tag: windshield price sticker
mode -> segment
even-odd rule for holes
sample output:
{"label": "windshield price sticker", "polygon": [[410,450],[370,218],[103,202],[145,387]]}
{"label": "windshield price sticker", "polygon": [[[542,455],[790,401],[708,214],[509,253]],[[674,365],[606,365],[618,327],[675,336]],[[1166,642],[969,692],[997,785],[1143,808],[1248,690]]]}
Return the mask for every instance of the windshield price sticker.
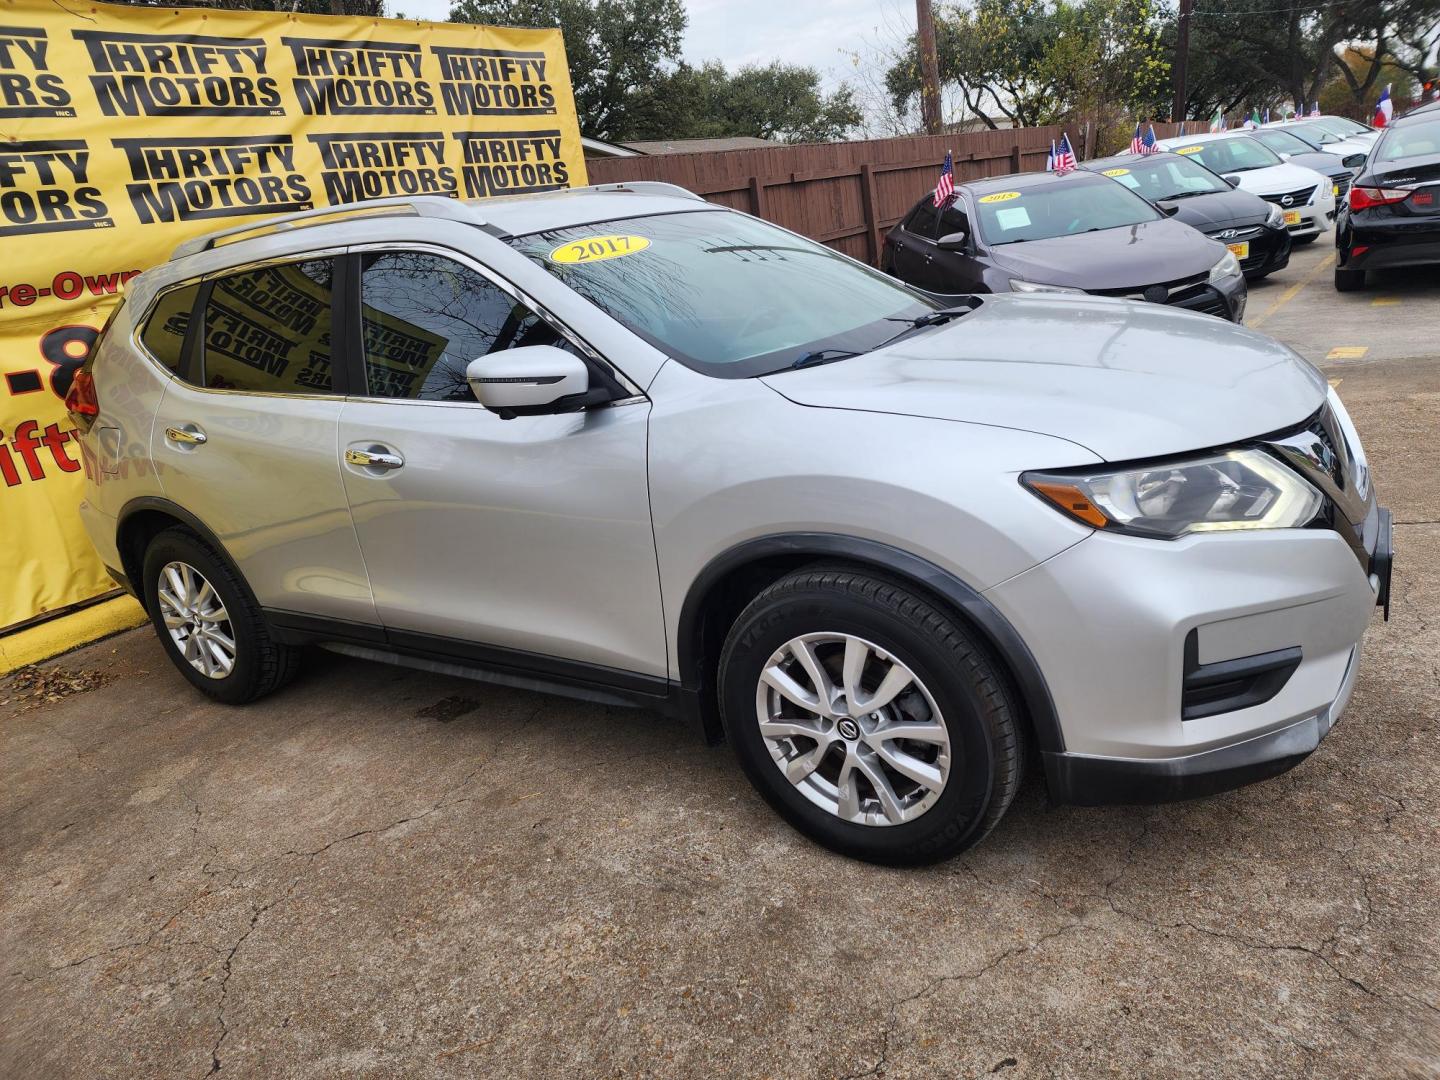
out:
{"label": "windshield price sticker", "polygon": [[1109,177],[1115,177],[1127,175],[1131,172],[1126,168],[1111,168],[1103,171],[1102,175]]}
{"label": "windshield price sticker", "polygon": [[1005,191],[983,196],[978,199],[978,203],[995,203],[1008,201],[1020,197],[1021,193],[1017,191]]}
{"label": "windshield price sticker", "polygon": [[1200,152],[1204,147],[1198,145],[1177,149],[1175,153],[1183,155],[1188,155]]}
{"label": "windshield price sticker", "polygon": [[644,236],[624,235],[606,235],[567,243],[556,248],[549,253],[548,259],[555,263],[570,264],[595,262],[618,258],[636,253],[650,247],[650,240]]}

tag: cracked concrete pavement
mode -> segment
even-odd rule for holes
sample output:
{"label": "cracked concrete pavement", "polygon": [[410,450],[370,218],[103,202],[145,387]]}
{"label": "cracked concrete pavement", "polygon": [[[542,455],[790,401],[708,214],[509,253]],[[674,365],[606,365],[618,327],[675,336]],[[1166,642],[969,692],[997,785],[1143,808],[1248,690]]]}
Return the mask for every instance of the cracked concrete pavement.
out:
{"label": "cracked concrete pavement", "polygon": [[1198,802],[1145,808],[1050,808],[1034,777],[997,831],[979,849],[934,868],[895,871],[846,861],[811,845],[785,827],[748,788],[731,758],[656,717],[320,655],[293,688],[242,711],[205,702],[172,671],[146,628],[54,660],[54,666],[112,674],[108,684],[52,702],[0,704],[5,783],[0,810],[0,1077],[934,1077],[1440,1077],[1440,810],[1440,358],[1349,363],[1333,367],[1398,523],[1394,619],[1373,625],[1352,708],[1309,761],[1277,780]]}

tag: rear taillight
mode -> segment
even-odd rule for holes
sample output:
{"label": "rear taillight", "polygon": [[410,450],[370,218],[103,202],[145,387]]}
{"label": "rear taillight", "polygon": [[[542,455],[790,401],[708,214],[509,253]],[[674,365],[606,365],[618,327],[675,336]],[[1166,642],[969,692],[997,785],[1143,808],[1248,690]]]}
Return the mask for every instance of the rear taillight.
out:
{"label": "rear taillight", "polygon": [[98,399],[92,374],[87,370],[81,369],[74,374],[71,385],[64,402],[67,411],[75,416],[93,418],[99,415]]}
{"label": "rear taillight", "polygon": [[1411,193],[1410,189],[1369,187],[1356,186],[1351,188],[1348,197],[1351,211],[1356,211],[1378,206],[1388,205],[1404,201]]}

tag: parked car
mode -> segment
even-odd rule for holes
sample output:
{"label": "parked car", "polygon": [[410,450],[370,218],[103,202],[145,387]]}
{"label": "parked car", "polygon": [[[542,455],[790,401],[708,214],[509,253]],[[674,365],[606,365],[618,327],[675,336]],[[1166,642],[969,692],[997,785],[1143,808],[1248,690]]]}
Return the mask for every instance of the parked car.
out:
{"label": "parked car", "polygon": [[1294,243],[1309,243],[1330,229],[1335,216],[1335,180],[1307,168],[1284,162],[1272,151],[1243,131],[1232,131],[1163,140],[1157,144],[1161,149],[1194,158],[1210,170],[1228,179],[1234,178],[1237,185],[1280,207]]}
{"label": "parked car", "polygon": [[1241,322],[1248,293],[1238,260],[1223,245],[1172,219],[1120,184],[1085,171],[1062,174],[1033,172],[959,184],[954,200],[940,213],[927,195],[889,232],[882,250],[881,268],[914,286],[935,294],[1014,292],[1083,293],[1164,303]]}
{"label": "parked car", "polygon": [[1225,245],[1235,255],[1247,280],[1258,280],[1287,266],[1292,245],[1280,208],[1247,191],[1237,189],[1190,157],[1162,152],[1141,155],[1127,154],[1088,161],[1082,167],[1121,183],[1176,220]]}
{"label": "parked car", "polygon": [[1260,142],[1275,153],[1282,161],[1308,168],[1331,179],[1333,186],[1333,194],[1338,204],[1347,194],[1354,172],[1344,164],[1344,155],[1317,150],[1291,130],[1280,128],[1261,128],[1248,131],[1250,137]]}
{"label": "parked car", "polygon": [[1440,264],[1440,111],[1416,112],[1394,120],[1376,142],[1341,211],[1336,232],[1337,260],[1333,278],[1336,289],[1343,292],[1364,289],[1367,271],[1424,265]]}
{"label": "parked car", "polygon": [[1312,144],[1313,148],[1338,155],[1343,158],[1359,153],[1368,153],[1378,135],[1375,130],[1344,118],[1322,118],[1296,119],[1266,126],[1263,130],[1285,130]]}
{"label": "parked car", "polygon": [[[1253,331],[1155,306],[1076,295],[977,296],[950,307],[815,242],[663,184],[632,184],[472,202],[433,197],[382,200],[254,222],[183,244],[170,261],[137,277],[66,397],[89,467],[81,518],[111,575],[142,598],[164,651],[194,688],[222,703],[242,704],[285,684],[307,642],[364,659],[669,712],[730,743],[757,790],[796,828],[843,853],[895,864],[940,859],[980,841],[1012,802],[1033,743],[1056,802],[1146,801],[1206,793],[1279,773],[1306,757],[1339,719],[1356,678],[1362,634],[1389,581],[1390,538],[1353,425],[1323,376],[1291,350]],[[655,756],[627,765],[625,753],[604,769],[650,768],[659,786],[684,780]]]}

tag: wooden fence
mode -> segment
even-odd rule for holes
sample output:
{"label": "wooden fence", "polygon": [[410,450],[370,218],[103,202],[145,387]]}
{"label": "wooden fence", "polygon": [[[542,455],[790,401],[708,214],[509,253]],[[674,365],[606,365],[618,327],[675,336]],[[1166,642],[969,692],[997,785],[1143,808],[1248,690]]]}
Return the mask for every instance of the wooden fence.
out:
{"label": "wooden fence", "polygon": [[[884,233],[903,217],[923,194],[934,187],[946,150],[954,152],[956,182],[1043,168],[1053,140],[1061,138],[1060,127],[1042,127],[839,143],[790,145],[709,153],[587,159],[590,183],[654,180],[675,183],[715,203],[750,212],[872,264],[878,260]],[[1090,156],[1085,131],[1071,133],[1075,149],[1082,159]],[[1178,124],[1154,124],[1158,139],[1177,133]],[[1099,147],[1095,156],[1125,148]],[[1187,130],[1202,130],[1200,121],[1190,121]]]}

